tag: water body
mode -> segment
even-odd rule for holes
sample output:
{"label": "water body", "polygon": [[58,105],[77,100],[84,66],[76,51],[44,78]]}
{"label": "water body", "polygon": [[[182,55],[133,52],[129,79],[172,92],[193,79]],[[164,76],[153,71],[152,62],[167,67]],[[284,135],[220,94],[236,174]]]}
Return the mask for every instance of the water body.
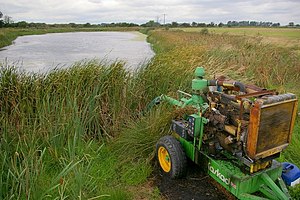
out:
{"label": "water body", "polygon": [[42,35],[38,35],[22,36],[17,38],[12,45],[0,49],[0,62],[7,64],[16,66],[29,72],[46,72],[54,68],[63,68],[68,67],[77,62],[95,59],[98,60],[104,60],[107,62],[112,62],[117,60],[126,62],[126,67],[129,69],[134,69],[146,62],[154,56],[154,53],[151,48],[150,44],[146,42],[146,36],[138,32],[73,32],[71,33],[54,33]]}

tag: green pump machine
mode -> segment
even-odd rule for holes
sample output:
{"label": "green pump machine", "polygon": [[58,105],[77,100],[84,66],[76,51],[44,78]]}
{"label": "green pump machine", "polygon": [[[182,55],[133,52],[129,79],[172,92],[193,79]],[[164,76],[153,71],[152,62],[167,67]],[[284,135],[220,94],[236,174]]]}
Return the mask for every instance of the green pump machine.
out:
{"label": "green pump machine", "polygon": [[292,93],[280,94],[273,90],[268,90],[252,85],[246,85],[240,82],[230,80],[223,76],[210,80],[204,79],[205,73],[204,68],[198,67],[195,71],[195,77],[192,81],[192,94],[178,90],[178,99],[162,95],[153,100],[152,105],[165,101],[174,106],[181,114],[173,120],[171,125],[172,135],[161,137],[156,146],[156,153],[161,170],[172,178],[180,178],[185,175],[187,164],[187,158],[199,165],[215,180],[239,199],[278,199],[282,200],[291,198],[281,177],[283,165],[275,160],[290,142],[297,111],[297,97]]}

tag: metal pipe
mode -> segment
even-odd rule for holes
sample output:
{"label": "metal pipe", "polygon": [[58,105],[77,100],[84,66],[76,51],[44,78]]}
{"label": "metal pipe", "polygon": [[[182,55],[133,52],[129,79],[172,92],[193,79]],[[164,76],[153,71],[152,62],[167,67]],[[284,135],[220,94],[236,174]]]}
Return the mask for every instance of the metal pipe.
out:
{"label": "metal pipe", "polygon": [[244,84],[240,82],[235,82],[233,83],[234,87],[238,87],[240,92],[242,92],[246,93],[246,88]]}
{"label": "metal pipe", "polygon": [[208,86],[217,86],[232,87],[238,88],[240,92],[242,92],[246,93],[246,88],[244,84],[240,82],[227,82],[218,80],[214,79],[216,80],[209,80],[208,82]]}
{"label": "metal pipe", "polygon": [[170,103],[172,105],[179,106],[180,108],[183,104],[183,103],[171,97],[164,95],[163,96],[162,94],[161,99],[166,101]]}

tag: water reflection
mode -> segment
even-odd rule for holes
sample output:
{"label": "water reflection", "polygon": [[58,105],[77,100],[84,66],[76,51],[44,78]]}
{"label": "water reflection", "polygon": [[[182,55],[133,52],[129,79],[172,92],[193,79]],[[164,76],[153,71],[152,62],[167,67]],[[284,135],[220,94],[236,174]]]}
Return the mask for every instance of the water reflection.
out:
{"label": "water reflection", "polygon": [[35,35],[18,37],[15,41],[13,45],[0,49],[0,62],[16,65],[29,72],[45,72],[54,68],[58,68],[67,67],[78,61],[94,59],[109,61],[121,60],[126,62],[126,67],[130,69],[135,69],[142,63],[150,59],[154,54],[149,43],[146,42],[146,36],[137,32],[76,32],[72,33],[56,33],[41,35]]}

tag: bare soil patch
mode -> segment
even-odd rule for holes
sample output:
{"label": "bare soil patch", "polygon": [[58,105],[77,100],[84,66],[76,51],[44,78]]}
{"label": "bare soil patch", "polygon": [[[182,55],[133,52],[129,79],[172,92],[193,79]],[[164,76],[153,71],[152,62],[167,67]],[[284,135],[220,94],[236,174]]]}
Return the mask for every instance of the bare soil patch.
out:
{"label": "bare soil patch", "polygon": [[158,188],[163,198],[163,199],[170,200],[211,200],[228,199],[232,200],[237,199],[227,191],[220,185],[208,175],[201,170],[201,167],[194,164],[190,162],[188,168],[187,174],[186,178],[174,180],[165,174],[161,171],[157,165],[153,176],[154,182]]}

